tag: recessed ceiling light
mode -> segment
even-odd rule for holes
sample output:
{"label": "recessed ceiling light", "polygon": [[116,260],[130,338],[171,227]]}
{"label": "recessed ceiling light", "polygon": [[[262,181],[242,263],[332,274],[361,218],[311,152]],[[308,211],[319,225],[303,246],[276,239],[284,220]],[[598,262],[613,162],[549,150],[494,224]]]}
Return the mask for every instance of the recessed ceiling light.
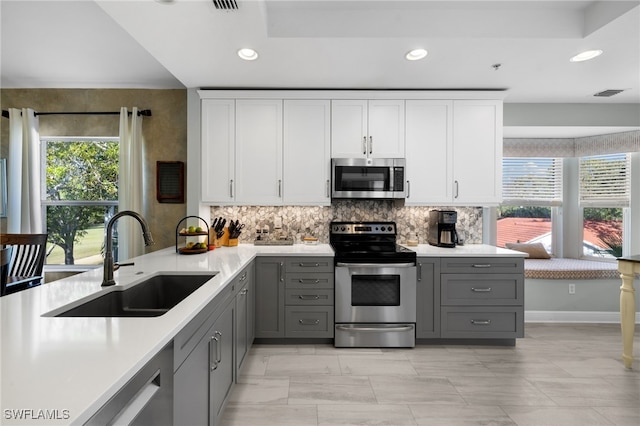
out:
{"label": "recessed ceiling light", "polygon": [[405,56],[406,59],[412,61],[418,60],[422,59],[427,56],[428,52],[424,49],[419,48],[421,49],[415,49],[408,52]]}
{"label": "recessed ceiling light", "polygon": [[604,52],[601,50],[587,50],[576,55],[571,58],[570,57],[570,62],[577,62],[586,61],[594,58],[601,55]]}
{"label": "recessed ceiling light", "polygon": [[254,50],[250,48],[243,48],[238,50],[238,56],[243,59],[249,61],[254,60],[258,58],[258,53]]}

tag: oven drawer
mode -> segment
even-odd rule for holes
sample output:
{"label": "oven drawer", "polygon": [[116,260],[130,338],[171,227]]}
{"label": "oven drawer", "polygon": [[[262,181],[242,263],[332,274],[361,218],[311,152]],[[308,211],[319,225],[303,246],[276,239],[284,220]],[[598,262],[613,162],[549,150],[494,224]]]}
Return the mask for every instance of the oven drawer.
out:
{"label": "oven drawer", "polygon": [[334,294],[333,290],[320,289],[316,290],[312,289],[285,289],[285,305],[291,306],[302,305],[318,305],[322,306],[326,305],[330,306],[334,306]]}
{"label": "oven drawer", "polygon": [[477,274],[500,273],[524,273],[524,258],[515,257],[503,258],[505,257],[498,258],[494,257],[488,258],[478,257],[480,258],[441,258],[441,273],[470,273]]}
{"label": "oven drawer", "polygon": [[441,305],[522,305],[524,297],[524,279],[522,274],[441,274]]}
{"label": "oven drawer", "polygon": [[288,289],[334,289],[334,273],[312,273],[308,274],[302,273],[286,273],[285,286]]}
{"label": "oven drawer", "polygon": [[491,338],[502,339],[509,338],[524,337],[524,307],[441,307],[441,338]]}
{"label": "oven drawer", "polygon": [[316,338],[320,337],[327,338],[332,338],[334,331],[334,311],[332,306],[306,306],[302,307],[290,306],[285,307],[285,337],[310,338]]}
{"label": "oven drawer", "polygon": [[293,273],[300,272],[307,273],[314,272],[312,273],[322,272],[333,273],[334,263],[333,257],[295,257],[291,258],[286,258],[285,263],[285,269],[286,273]]}

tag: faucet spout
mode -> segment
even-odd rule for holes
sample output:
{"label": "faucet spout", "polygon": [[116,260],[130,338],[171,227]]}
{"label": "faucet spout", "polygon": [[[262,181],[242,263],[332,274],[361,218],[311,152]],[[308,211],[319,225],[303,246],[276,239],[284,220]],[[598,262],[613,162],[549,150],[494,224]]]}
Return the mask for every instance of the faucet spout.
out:
{"label": "faucet spout", "polygon": [[123,216],[130,216],[137,220],[140,224],[142,229],[143,237],[146,246],[154,245],[154,242],[149,227],[145,219],[138,213],[133,211],[132,211],[127,210],[116,213],[110,220],[107,225],[106,230],[105,255],[103,273],[103,279],[102,286],[109,286],[116,285],[113,276],[114,267],[113,250],[113,226],[118,219]]}

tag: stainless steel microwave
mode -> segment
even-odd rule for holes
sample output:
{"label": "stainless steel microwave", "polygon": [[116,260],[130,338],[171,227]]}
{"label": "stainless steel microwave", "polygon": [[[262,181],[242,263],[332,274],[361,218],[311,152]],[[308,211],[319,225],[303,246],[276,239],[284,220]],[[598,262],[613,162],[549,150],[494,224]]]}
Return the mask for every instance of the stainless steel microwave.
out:
{"label": "stainless steel microwave", "polygon": [[332,186],[332,198],[341,199],[398,199],[406,197],[405,176],[405,159],[388,158],[335,158],[331,160]]}

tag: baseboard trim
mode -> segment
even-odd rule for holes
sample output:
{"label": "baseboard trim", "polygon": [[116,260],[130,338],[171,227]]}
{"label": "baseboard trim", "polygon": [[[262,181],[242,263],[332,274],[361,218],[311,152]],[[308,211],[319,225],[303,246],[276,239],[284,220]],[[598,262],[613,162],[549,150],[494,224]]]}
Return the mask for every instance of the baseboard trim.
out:
{"label": "baseboard trim", "polygon": [[[525,311],[524,315],[525,323],[529,322],[532,323],[536,322],[567,323],[620,323],[620,312],[605,312],[583,311]],[[636,312],[635,324],[640,324],[640,312]]]}

